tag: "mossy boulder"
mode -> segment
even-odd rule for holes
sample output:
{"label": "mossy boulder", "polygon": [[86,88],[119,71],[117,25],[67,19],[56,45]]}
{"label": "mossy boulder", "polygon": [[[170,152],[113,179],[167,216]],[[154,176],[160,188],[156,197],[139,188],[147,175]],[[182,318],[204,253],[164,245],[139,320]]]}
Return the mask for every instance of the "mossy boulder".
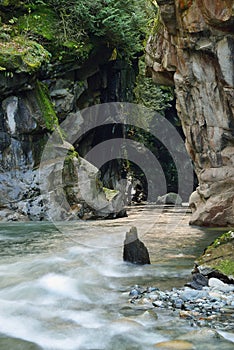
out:
{"label": "mossy boulder", "polygon": [[48,51],[44,49],[45,48],[35,41],[29,40],[22,36],[18,36],[8,41],[0,41],[0,64],[1,70],[4,70],[12,72],[19,73],[25,72],[29,73],[37,71],[43,63],[48,62],[50,58],[50,55]]}
{"label": "mossy boulder", "polygon": [[204,274],[209,276],[207,277],[217,277],[225,282],[229,282],[234,283],[234,231],[230,231],[225,233],[215,240],[204,252],[202,256],[197,259],[196,264],[200,273]]}

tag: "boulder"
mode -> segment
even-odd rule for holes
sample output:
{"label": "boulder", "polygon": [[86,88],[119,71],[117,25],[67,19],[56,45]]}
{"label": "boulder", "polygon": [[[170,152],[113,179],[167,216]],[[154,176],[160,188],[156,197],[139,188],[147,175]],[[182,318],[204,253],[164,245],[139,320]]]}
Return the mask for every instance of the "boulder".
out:
{"label": "boulder", "polygon": [[129,232],[126,233],[126,238],[125,236],[123,255],[123,260],[130,263],[142,265],[146,264],[150,264],[150,260],[148,251],[146,247],[143,242],[139,240],[136,227],[132,227]]}
{"label": "boulder", "polygon": [[179,194],[171,192],[157,198],[157,204],[167,204],[176,205],[180,205],[182,204],[182,200]]}

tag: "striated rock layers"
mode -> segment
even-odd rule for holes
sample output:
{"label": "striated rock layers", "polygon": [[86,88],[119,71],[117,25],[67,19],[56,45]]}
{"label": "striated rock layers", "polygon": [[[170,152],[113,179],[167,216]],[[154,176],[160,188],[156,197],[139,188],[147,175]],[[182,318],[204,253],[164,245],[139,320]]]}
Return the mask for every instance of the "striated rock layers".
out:
{"label": "striated rock layers", "polygon": [[233,89],[234,79],[234,67],[233,63],[234,47],[234,0],[219,1],[203,0],[157,0],[161,14],[161,20],[155,26],[155,33],[149,39],[146,50],[147,67],[148,73],[156,83],[174,86],[177,98],[177,109],[186,138],[186,147],[194,163],[199,182],[199,186],[191,196],[190,201],[192,212],[191,224],[210,226],[234,226],[234,220],[234,93]]}

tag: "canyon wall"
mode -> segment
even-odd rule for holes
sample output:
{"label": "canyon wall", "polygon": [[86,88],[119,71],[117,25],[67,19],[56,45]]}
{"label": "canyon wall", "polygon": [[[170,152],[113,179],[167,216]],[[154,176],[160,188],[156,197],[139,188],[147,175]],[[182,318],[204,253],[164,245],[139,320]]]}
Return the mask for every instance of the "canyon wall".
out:
{"label": "canyon wall", "polygon": [[157,0],[160,10],[160,19],[155,24],[154,32],[149,39],[146,50],[147,74],[158,84],[170,85],[175,87],[177,102],[177,109],[186,139],[187,150],[193,160],[199,184],[196,190],[190,197],[190,204],[192,211],[191,224],[209,226],[234,226],[234,220],[234,92],[233,88],[234,82],[234,66],[233,62],[234,52],[234,0],[217,1],[209,0]]}
{"label": "canyon wall", "polygon": [[[116,194],[112,200],[107,199],[103,190],[98,169],[82,158],[92,146],[97,136],[94,132],[82,140],[82,146],[79,150],[79,156],[72,145],[66,141],[67,136],[60,132],[59,124],[70,118],[77,123],[81,122],[80,111],[87,107],[104,102],[111,102],[125,100],[131,101],[136,72],[125,60],[110,60],[111,52],[108,48],[99,48],[86,61],[81,64],[76,63],[51,65],[50,70],[41,68],[34,72],[28,72],[26,66],[24,71],[19,71],[23,66],[21,60],[13,67],[7,66],[13,60],[11,56],[7,57],[6,64],[7,69],[0,71],[0,221],[37,220],[68,220],[80,218],[85,219],[121,216],[125,214],[122,194]],[[41,157],[51,133],[55,133],[55,141],[51,146],[50,154],[41,163]],[[41,194],[41,184],[44,180],[48,188]],[[69,133],[75,132],[80,128],[73,124]],[[82,186],[86,188],[85,199],[81,193]],[[117,169],[113,176],[118,177]],[[60,204],[64,198],[64,205]],[[96,206],[91,204],[95,200]],[[64,158],[61,163],[60,157]]]}

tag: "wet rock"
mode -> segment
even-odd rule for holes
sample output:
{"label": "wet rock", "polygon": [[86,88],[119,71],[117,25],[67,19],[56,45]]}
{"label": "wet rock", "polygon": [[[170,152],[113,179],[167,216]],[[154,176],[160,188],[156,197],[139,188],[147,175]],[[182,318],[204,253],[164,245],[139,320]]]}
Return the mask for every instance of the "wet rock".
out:
{"label": "wet rock", "polygon": [[143,265],[146,264],[150,264],[150,260],[148,251],[143,242],[141,242],[138,238],[137,231],[136,227],[132,227],[129,232],[126,233],[126,238],[125,236],[123,255],[123,260],[130,263]]}
{"label": "wet rock", "polygon": [[207,339],[220,338],[219,333],[218,335],[217,331],[210,329],[198,329],[200,330],[195,330],[188,333],[179,337],[179,339],[184,340],[188,340],[188,341],[192,339],[197,343],[198,342],[203,342],[209,340]]}
{"label": "wet rock", "polygon": [[[213,290],[212,287],[204,286],[202,290],[196,290],[186,287],[179,289],[174,288],[170,291],[166,291],[164,292],[158,289],[149,291],[148,288],[142,288],[138,289],[136,298],[134,295],[130,300],[130,303],[135,304],[135,306],[144,305],[144,307],[149,309],[153,306],[158,310],[164,309],[173,310],[180,317],[188,320],[192,326],[206,327],[210,327],[222,330],[231,330],[234,326],[234,319],[232,316],[234,312],[234,292],[233,294],[234,285],[227,285],[229,289],[221,290]],[[223,286],[222,281],[219,285]]]}
{"label": "wet rock", "polygon": [[0,337],[0,348],[2,349],[27,350],[42,350],[42,348],[34,343],[21,339],[17,338],[3,337],[4,336]]}
{"label": "wet rock", "polygon": [[157,348],[161,348],[171,350],[175,349],[182,350],[186,350],[193,349],[193,344],[187,341],[181,340],[171,340],[173,341],[168,341],[162,342],[155,344],[156,349]]}
{"label": "wet rock", "polygon": [[129,294],[130,297],[135,298],[141,297],[141,296],[143,292],[142,288],[138,286],[136,286],[132,289],[131,290]]}
{"label": "wet rock", "polygon": [[180,293],[180,298],[185,301],[192,300],[194,300],[202,298],[208,295],[206,291],[194,290],[187,288],[185,290]]}
{"label": "wet rock", "polygon": [[201,290],[204,286],[208,286],[208,278],[204,276],[200,273],[194,273],[192,276],[193,279],[192,282],[190,282],[186,283],[186,286],[190,286],[189,287],[197,290]]}

